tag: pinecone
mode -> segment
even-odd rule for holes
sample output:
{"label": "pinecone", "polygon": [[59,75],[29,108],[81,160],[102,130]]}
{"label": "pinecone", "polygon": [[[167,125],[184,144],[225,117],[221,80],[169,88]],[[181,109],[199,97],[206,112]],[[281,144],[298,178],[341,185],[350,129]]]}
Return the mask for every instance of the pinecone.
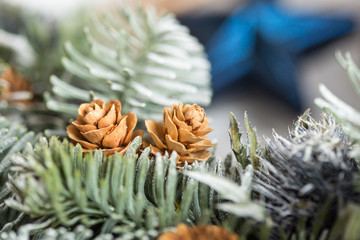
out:
{"label": "pinecone", "polygon": [[84,153],[90,150],[102,149],[100,150],[106,155],[110,155],[116,152],[124,152],[135,137],[144,134],[141,130],[133,131],[137,123],[137,118],[135,114],[129,112],[124,116],[121,115],[121,103],[117,100],[110,100],[105,105],[101,98],[93,101],[90,103],[84,103],[79,106],[77,120],[73,121],[72,124],[67,127],[67,132],[69,136],[75,143],[79,143],[83,148]]}
{"label": "pinecone", "polygon": [[177,104],[179,105],[172,105],[172,107],[165,107],[163,110],[163,123],[156,123],[150,120],[145,121],[146,128],[155,144],[155,146],[151,145],[152,153],[161,152],[162,154],[167,150],[171,154],[172,151],[176,151],[179,156],[177,163],[178,168],[184,166],[186,160],[190,165],[196,160],[203,161],[207,160],[212,154],[207,149],[216,145],[209,140],[208,139],[207,134],[213,130],[208,125],[208,120],[203,108],[195,104],[193,105],[186,104],[184,107],[182,103]]}
{"label": "pinecone", "polygon": [[167,232],[161,235],[158,239],[159,240],[237,240],[238,238],[237,234],[231,233],[225,229],[218,226],[212,225],[201,225],[190,228],[188,227],[184,224],[179,224],[175,232]]}
{"label": "pinecone", "polygon": [[5,69],[5,71],[1,74],[0,79],[0,100],[4,100],[18,103],[27,104],[29,103],[33,96],[31,89],[31,84],[29,80],[25,77],[19,73],[13,68],[9,67]]}

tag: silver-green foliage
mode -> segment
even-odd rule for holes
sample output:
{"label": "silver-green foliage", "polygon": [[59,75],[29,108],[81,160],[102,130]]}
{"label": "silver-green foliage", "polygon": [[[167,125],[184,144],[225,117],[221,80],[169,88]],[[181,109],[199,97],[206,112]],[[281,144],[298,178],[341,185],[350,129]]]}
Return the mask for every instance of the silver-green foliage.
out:
{"label": "silver-green foliage", "polygon": [[213,174],[202,172],[188,172],[185,174],[198,181],[206,184],[217,191],[221,196],[222,200],[228,200],[231,202],[225,202],[219,203],[216,207],[221,210],[227,212],[231,213],[239,217],[247,218],[251,218],[257,221],[264,221],[265,217],[265,212],[263,206],[254,202],[251,200],[252,182],[253,169],[252,165],[248,165],[248,166],[244,173],[242,170],[239,174],[242,174],[241,180],[241,184],[239,185],[228,179]]}
{"label": "silver-green foliage", "polygon": [[239,163],[241,163],[242,167],[245,169],[250,162],[254,168],[257,168],[259,164],[259,160],[258,155],[260,153],[261,149],[258,144],[256,133],[256,129],[252,127],[248,119],[246,111],[244,115],[244,119],[247,135],[247,141],[245,142],[242,141],[242,134],[239,129],[238,125],[239,125],[233,113],[230,113],[230,125],[228,130],[230,138],[231,143],[231,147],[236,158]]}
{"label": "silver-green foliage", "polygon": [[253,168],[250,163],[244,171],[239,163],[237,163],[240,176],[241,174],[241,181],[237,182],[233,179],[204,172],[188,172],[185,174],[198,181],[208,185],[213,189],[220,194],[222,201],[218,203],[215,207],[220,210],[229,214],[229,217],[221,224],[227,227],[231,231],[237,233],[240,239],[247,239],[268,240],[270,236],[272,224],[268,214],[266,214],[265,208],[261,201],[255,200],[251,197],[253,183],[252,185]]}
{"label": "silver-green foliage", "polygon": [[[303,218],[314,223],[307,225],[307,232],[318,238],[322,228],[318,226],[332,226],[338,207],[353,202],[359,203],[358,197],[357,178],[359,171],[354,160],[349,156],[350,146],[340,125],[331,117],[324,115],[321,121],[315,121],[306,111],[296,122],[291,130],[288,138],[283,137],[274,132],[274,140],[266,139],[266,152],[260,159],[260,167],[254,174],[254,191],[264,196],[266,201],[266,208],[271,210],[272,219],[288,233],[293,233],[296,229],[296,223]],[[316,215],[327,203],[328,205],[324,219],[319,222],[315,221]]]}
{"label": "silver-green foliage", "polygon": [[35,95],[41,97],[44,91],[51,91],[51,85],[48,78],[53,74],[60,74],[65,71],[61,63],[61,58],[64,54],[63,45],[65,41],[73,41],[73,45],[80,46],[79,41],[83,40],[81,33],[83,22],[83,15],[80,11],[75,14],[70,14],[65,18],[60,21],[52,18],[50,16],[46,17],[38,15],[21,7],[9,2],[0,0],[0,58],[16,67],[16,69],[29,78],[33,85],[32,89]]}
{"label": "silver-green foliage", "polygon": [[35,134],[31,132],[27,132],[27,129],[20,124],[16,123],[11,123],[4,117],[0,115],[0,174],[4,174],[10,164],[10,156],[13,154],[22,150],[26,142],[32,140]]}
{"label": "silver-green foliage", "polygon": [[[319,87],[322,98],[316,98],[315,101],[316,105],[323,109],[326,113],[333,115],[339,123],[343,124],[344,131],[355,143],[353,151],[353,156],[359,156],[360,152],[360,112],[337,97],[328,89],[322,84]],[[348,76],[355,91],[360,97],[360,70],[348,52],[344,57],[339,51],[336,55],[338,60],[340,64],[347,72]]]}
{"label": "silver-green foliage", "polygon": [[186,175],[208,185],[219,193],[222,200],[231,201],[229,202],[218,203],[217,208],[243,218],[250,218],[260,222],[265,220],[265,212],[263,206],[251,199],[251,195],[253,183],[253,171],[258,167],[259,161],[258,155],[260,150],[256,135],[256,130],[251,125],[245,112],[244,116],[247,135],[247,141],[243,142],[241,138],[242,134],[239,129],[237,120],[234,115],[230,112],[230,126],[228,131],[230,136],[231,144],[232,149],[237,161],[232,162],[232,165],[226,166],[227,168],[237,172],[237,177],[225,178],[224,177],[209,173],[193,172],[187,172]]}
{"label": "silver-green foliage", "polygon": [[[240,132],[235,117],[231,115],[229,132],[231,137],[233,150],[240,166],[245,165],[245,171],[239,170],[240,180],[220,178],[207,173],[197,173],[189,172],[188,175],[214,188],[227,202],[218,204],[217,207],[233,216],[228,224],[233,231],[238,233],[244,239],[290,239],[294,240],[317,239],[342,239],[346,235],[348,239],[358,239],[359,230],[358,225],[360,219],[359,188],[359,171],[353,158],[349,157],[350,145],[347,141],[340,125],[331,117],[324,115],[321,121],[317,122],[310,116],[308,111],[297,120],[290,132],[290,136],[286,138],[280,136],[274,132],[274,140],[266,139],[264,147],[258,146],[252,138],[254,131],[250,126],[246,116],[245,123],[247,127],[248,137],[247,141],[242,141]],[[261,222],[244,221],[244,217],[257,220]],[[244,225],[249,229],[246,233],[241,233]],[[235,224],[238,220],[239,224]]]}
{"label": "silver-green foliage", "polygon": [[70,82],[52,75],[50,80],[53,85],[53,92],[64,99],[68,99],[68,102],[58,101],[47,95],[47,104],[49,109],[76,116],[77,105],[70,104],[75,100],[79,102],[86,102],[94,98],[101,98],[105,101],[109,99],[118,99],[122,102],[124,111],[134,111],[140,119],[152,119],[157,120],[162,119],[162,107],[180,102],[189,103],[197,103],[204,106],[209,104],[211,100],[210,77],[209,70],[210,66],[205,57],[203,48],[195,38],[190,35],[187,28],[180,25],[173,15],[161,13],[152,8],[143,8],[128,1],[124,5],[119,5],[115,11],[108,11],[93,19],[91,26],[84,29],[87,38],[88,50],[84,53],[80,53],[69,41],[65,45],[66,56],[61,60],[66,69],[77,77]]}
{"label": "silver-green foliage", "polygon": [[[0,240],[29,240],[33,239],[42,240],[91,240],[94,234],[90,229],[86,229],[84,226],[80,225],[76,227],[72,232],[63,227],[56,229],[50,228],[45,230],[45,231],[34,236],[31,234],[32,224],[27,224],[20,227],[18,231],[16,232],[13,231],[0,234]],[[101,234],[94,240],[113,240],[113,237],[105,234]]]}
{"label": "silver-green foliage", "polygon": [[241,140],[242,134],[239,130],[238,123],[234,115],[230,112],[230,122],[229,133],[231,141],[231,146],[237,161],[230,161],[231,157],[227,158],[224,171],[230,171],[233,173],[219,176],[208,172],[186,172],[185,174],[192,178],[209,186],[213,189],[220,195],[221,199],[214,207],[230,215],[223,223],[227,228],[239,235],[239,239],[255,239],[264,240],[269,239],[269,235],[271,231],[271,224],[262,202],[252,197],[253,185],[253,175],[255,169],[259,166],[259,159],[258,154],[260,154],[261,149],[257,142],[256,133],[255,129],[251,125],[245,113],[245,122],[247,133],[247,141]]}
{"label": "silver-green foliage", "polygon": [[[12,158],[14,175],[8,185],[15,196],[6,200],[8,206],[38,219],[31,227],[35,231],[41,231],[48,227],[54,227],[61,225],[72,228],[79,224],[92,228],[96,235],[109,233],[113,236],[120,236],[124,239],[152,239],[156,237],[164,230],[183,222],[190,224],[196,224],[200,222],[210,222],[219,223],[227,217],[214,210],[213,203],[219,202],[219,196],[207,186],[185,176],[176,170],[176,152],[170,157],[163,158],[159,155],[154,159],[149,158],[150,148],[144,150],[139,157],[137,151],[141,143],[140,136],[134,140],[124,156],[117,155],[107,158],[102,156],[101,151],[96,151],[92,154],[83,155],[80,145],[74,146],[65,139],[62,143],[54,137],[49,142],[44,138],[33,148],[30,144],[26,145],[26,155],[17,155]],[[214,162],[212,170],[206,164],[198,163],[186,168],[190,170],[205,171],[206,167],[210,171],[216,172],[220,175],[227,175],[223,170],[225,162]]]}
{"label": "silver-green foliage", "polygon": [[18,214],[11,210],[5,205],[4,200],[11,195],[10,190],[6,187],[6,183],[8,179],[9,168],[11,164],[11,160],[10,159],[12,155],[18,152],[22,152],[24,148],[26,142],[31,142],[36,141],[37,137],[33,132],[28,132],[27,129],[20,124],[15,122],[11,122],[7,119],[0,115],[0,232],[3,230],[10,229],[13,225],[12,221],[19,216]]}

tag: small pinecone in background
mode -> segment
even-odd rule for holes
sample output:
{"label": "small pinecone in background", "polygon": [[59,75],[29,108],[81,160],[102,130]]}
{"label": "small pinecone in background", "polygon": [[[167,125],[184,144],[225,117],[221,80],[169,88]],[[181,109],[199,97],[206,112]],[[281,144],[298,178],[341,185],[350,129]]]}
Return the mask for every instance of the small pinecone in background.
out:
{"label": "small pinecone in background", "polygon": [[159,152],[163,153],[168,150],[170,155],[173,150],[177,152],[179,156],[177,163],[177,168],[184,166],[185,162],[192,164],[195,160],[204,161],[208,159],[212,154],[207,149],[216,145],[209,140],[207,134],[213,130],[209,127],[207,118],[203,108],[195,104],[193,105],[186,104],[184,107],[182,103],[177,104],[179,105],[172,105],[172,107],[165,107],[163,110],[163,123],[157,123],[150,120],[145,120],[146,128],[155,144],[156,145],[151,147],[153,153]]}
{"label": "small pinecone in background", "polygon": [[260,168],[255,173],[253,190],[256,196],[265,197],[265,205],[274,220],[288,233],[294,232],[298,221],[304,217],[307,219],[307,227],[311,229],[315,217],[328,201],[331,201],[326,220],[322,222],[329,225],[324,228],[331,227],[337,214],[339,203],[359,202],[360,192],[355,188],[358,169],[354,160],[347,155],[351,149],[345,138],[341,126],[335,123],[334,118],[324,115],[321,122],[317,122],[306,112],[295,124],[290,133],[289,139],[285,139],[274,132],[274,141],[267,140],[267,151],[260,160]]}
{"label": "small pinecone in background", "polygon": [[193,227],[188,227],[184,224],[179,224],[177,227],[175,232],[167,232],[161,235],[158,239],[159,240],[237,240],[238,238],[237,234],[231,233],[225,229],[218,226],[212,225],[201,225]]}
{"label": "small pinecone in background", "polygon": [[143,132],[142,130],[138,130],[134,131],[137,123],[137,118],[135,114],[129,112],[123,116],[121,114],[121,103],[117,100],[109,100],[106,104],[100,99],[91,101],[91,103],[84,103],[79,106],[77,120],[73,121],[72,124],[67,127],[67,131],[68,135],[75,143],[79,143],[83,148],[83,152],[100,149],[105,155],[110,155],[116,152],[124,152],[136,136],[142,136]]}
{"label": "small pinecone in background", "polygon": [[31,89],[31,84],[29,80],[25,77],[19,73],[12,67],[8,67],[1,73],[0,78],[0,100],[3,100],[15,103],[28,104],[32,100],[33,96]]}

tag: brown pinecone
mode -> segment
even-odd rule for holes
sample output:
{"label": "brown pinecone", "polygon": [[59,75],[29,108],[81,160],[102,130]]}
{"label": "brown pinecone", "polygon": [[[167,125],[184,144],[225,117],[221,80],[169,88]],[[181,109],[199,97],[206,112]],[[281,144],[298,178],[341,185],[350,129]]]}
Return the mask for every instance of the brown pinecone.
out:
{"label": "brown pinecone", "polygon": [[86,151],[99,149],[106,155],[110,155],[116,152],[120,152],[121,153],[125,151],[133,139],[137,136],[142,136],[143,132],[142,130],[133,131],[137,123],[137,118],[135,114],[129,112],[124,116],[121,115],[121,103],[117,100],[110,100],[105,105],[101,98],[93,101],[90,103],[84,103],[79,106],[77,120],[73,121],[72,124],[67,127],[67,132],[69,136],[74,142],[82,145],[84,153]]}
{"label": "brown pinecone", "polygon": [[29,80],[25,77],[19,73],[12,67],[8,67],[0,76],[0,100],[4,100],[18,103],[29,104],[33,96],[31,89],[31,84]]}
{"label": "brown pinecone", "polygon": [[208,139],[207,134],[213,130],[209,127],[207,118],[203,108],[195,104],[193,105],[186,104],[184,107],[182,103],[177,104],[179,105],[172,105],[172,107],[165,107],[163,110],[163,123],[156,123],[150,120],[145,121],[146,128],[155,144],[155,146],[150,145],[153,153],[159,152],[163,153],[168,150],[170,155],[173,150],[177,152],[179,156],[177,163],[178,168],[184,166],[186,160],[190,165],[196,160],[203,161],[207,160],[212,154],[207,149],[216,145],[214,144]]}
{"label": "brown pinecone", "polygon": [[159,240],[237,240],[238,238],[237,234],[231,233],[225,229],[218,226],[212,225],[201,225],[190,228],[188,227],[184,224],[179,224],[175,232],[167,232],[161,235],[158,239]]}

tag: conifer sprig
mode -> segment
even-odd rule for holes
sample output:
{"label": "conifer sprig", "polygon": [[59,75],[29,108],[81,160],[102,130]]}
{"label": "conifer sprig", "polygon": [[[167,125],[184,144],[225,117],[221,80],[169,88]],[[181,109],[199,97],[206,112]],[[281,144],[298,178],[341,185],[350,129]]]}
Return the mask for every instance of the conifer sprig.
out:
{"label": "conifer sprig", "polygon": [[50,228],[45,230],[41,233],[35,235],[35,236],[31,233],[32,225],[28,223],[27,225],[21,226],[18,231],[5,232],[0,235],[0,240],[29,240],[33,239],[42,240],[65,240],[63,239],[72,240],[91,240],[89,239],[102,240],[104,239],[109,240],[114,240],[113,236],[108,234],[101,234],[95,237],[94,234],[90,229],[86,229],[85,227],[81,225],[77,226],[74,230],[70,231],[64,227],[62,227],[55,229]]}
{"label": "conifer sprig", "polygon": [[7,119],[0,115],[0,232],[11,229],[21,218],[18,213],[10,209],[5,205],[4,200],[12,195],[10,189],[5,185],[8,180],[9,168],[11,165],[11,156],[16,153],[24,151],[24,147],[26,142],[33,142],[40,137],[32,132],[28,132],[27,129],[20,124],[15,122],[11,122]]}
{"label": "conifer sprig", "polygon": [[[164,230],[181,222],[192,224],[203,222],[221,223],[226,217],[214,209],[213,204],[219,201],[219,196],[212,191],[209,187],[185,176],[176,170],[176,154],[162,158],[158,155],[155,160],[149,158],[150,149],[145,149],[139,157],[137,151],[141,143],[141,137],[136,137],[124,156],[116,155],[107,158],[102,156],[100,151],[83,155],[80,145],[74,146],[65,140],[61,142],[54,137],[48,143],[44,137],[33,148],[29,143],[26,148],[26,155],[17,155],[12,158],[14,175],[10,180],[9,187],[15,196],[6,200],[8,206],[38,219],[32,226],[33,230],[41,231],[48,227],[67,226],[73,228],[80,224],[93,230],[94,234],[109,233],[114,236],[120,236],[131,239],[154,238]],[[210,167],[203,164],[198,163],[186,168],[190,171],[203,171]],[[227,175],[221,172],[224,167],[225,162],[214,162],[213,171],[219,175]]]}
{"label": "conifer sprig", "polygon": [[83,12],[77,12],[76,15],[70,14],[60,22],[49,16],[48,17],[37,15],[33,12],[23,9],[22,7],[7,1],[0,1],[0,58],[13,66],[29,78],[34,85],[34,94],[40,99],[45,91],[51,91],[51,85],[48,78],[53,74],[62,74],[64,69],[61,63],[61,58],[64,54],[63,45],[65,41],[72,41],[74,45],[81,47],[83,38],[81,32],[83,24]]}
{"label": "conifer sprig", "polygon": [[[343,128],[346,134],[354,141],[353,152],[353,156],[358,158],[360,155],[360,112],[337,97],[325,86],[322,84],[320,84],[319,88],[322,98],[315,98],[315,104],[321,108],[326,112],[334,116],[339,123],[343,124]],[[336,56],[340,64],[347,72],[348,76],[355,91],[360,97],[360,70],[348,52],[344,57],[340,52],[336,52]]]}
{"label": "conifer sprig", "polygon": [[180,103],[197,103],[204,106],[210,104],[211,92],[210,86],[209,63],[205,57],[203,48],[194,37],[190,36],[187,28],[179,24],[172,14],[156,12],[154,8],[144,8],[131,3],[124,5],[119,5],[115,11],[101,14],[92,20],[92,25],[84,29],[89,47],[86,53],[81,53],[69,41],[65,45],[66,57],[62,58],[62,63],[68,71],[76,76],[72,82],[52,76],[50,80],[53,85],[53,92],[68,102],[58,101],[49,95],[46,100],[49,109],[75,116],[77,107],[71,103],[75,101],[89,101],[93,98],[101,98],[105,101],[112,99],[119,99],[123,104],[125,111],[132,111],[142,120],[148,119],[161,120],[163,106]]}
{"label": "conifer sprig", "polygon": [[[353,158],[349,157],[351,146],[346,139],[341,127],[332,117],[324,115],[321,121],[317,122],[311,117],[307,111],[298,120],[290,131],[290,137],[284,138],[274,132],[274,140],[266,139],[264,148],[257,147],[256,156],[259,161],[258,167],[253,169],[250,152],[251,148],[251,137],[242,142],[237,122],[231,114],[230,134],[232,141],[232,147],[238,162],[239,166],[246,165],[246,171],[239,171],[241,178],[236,180],[231,180],[217,177],[204,173],[186,173],[190,176],[209,185],[219,192],[223,198],[230,202],[221,203],[217,206],[235,217],[230,217],[231,221],[227,223],[230,229],[247,239],[341,239],[345,234],[352,239],[357,239],[358,228],[354,224],[359,218],[359,171]],[[251,223],[251,221],[244,221],[244,217],[253,218],[257,216],[263,216],[255,219],[264,221],[260,223]],[[256,208],[267,210],[261,215],[256,215]],[[249,231],[244,233],[242,226],[247,223]],[[248,214],[249,209],[253,209],[253,214]],[[247,117],[244,122],[248,122]]]}
{"label": "conifer sprig", "polygon": [[[298,120],[290,131],[290,135],[287,139],[274,132],[274,140],[266,139],[266,152],[260,159],[261,168],[255,172],[254,189],[259,195],[263,195],[266,200],[266,206],[271,212],[273,219],[288,233],[295,231],[296,223],[303,218],[314,223],[306,225],[309,233],[319,238],[322,227],[313,232],[317,228],[316,224],[323,224],[327,221],[331,227],[342,202],[345,206],[350,202],[358,202],[359,192],[357,188],[357,180],[358,170],[354,160],[349,155],[351,148],[340,125],[336,123],[334,118],[324,115],[321,121],[315,121],[307,111]],[[315,221],[316,215],[327,203],[328,205],[324,218],[319,223]]]}

